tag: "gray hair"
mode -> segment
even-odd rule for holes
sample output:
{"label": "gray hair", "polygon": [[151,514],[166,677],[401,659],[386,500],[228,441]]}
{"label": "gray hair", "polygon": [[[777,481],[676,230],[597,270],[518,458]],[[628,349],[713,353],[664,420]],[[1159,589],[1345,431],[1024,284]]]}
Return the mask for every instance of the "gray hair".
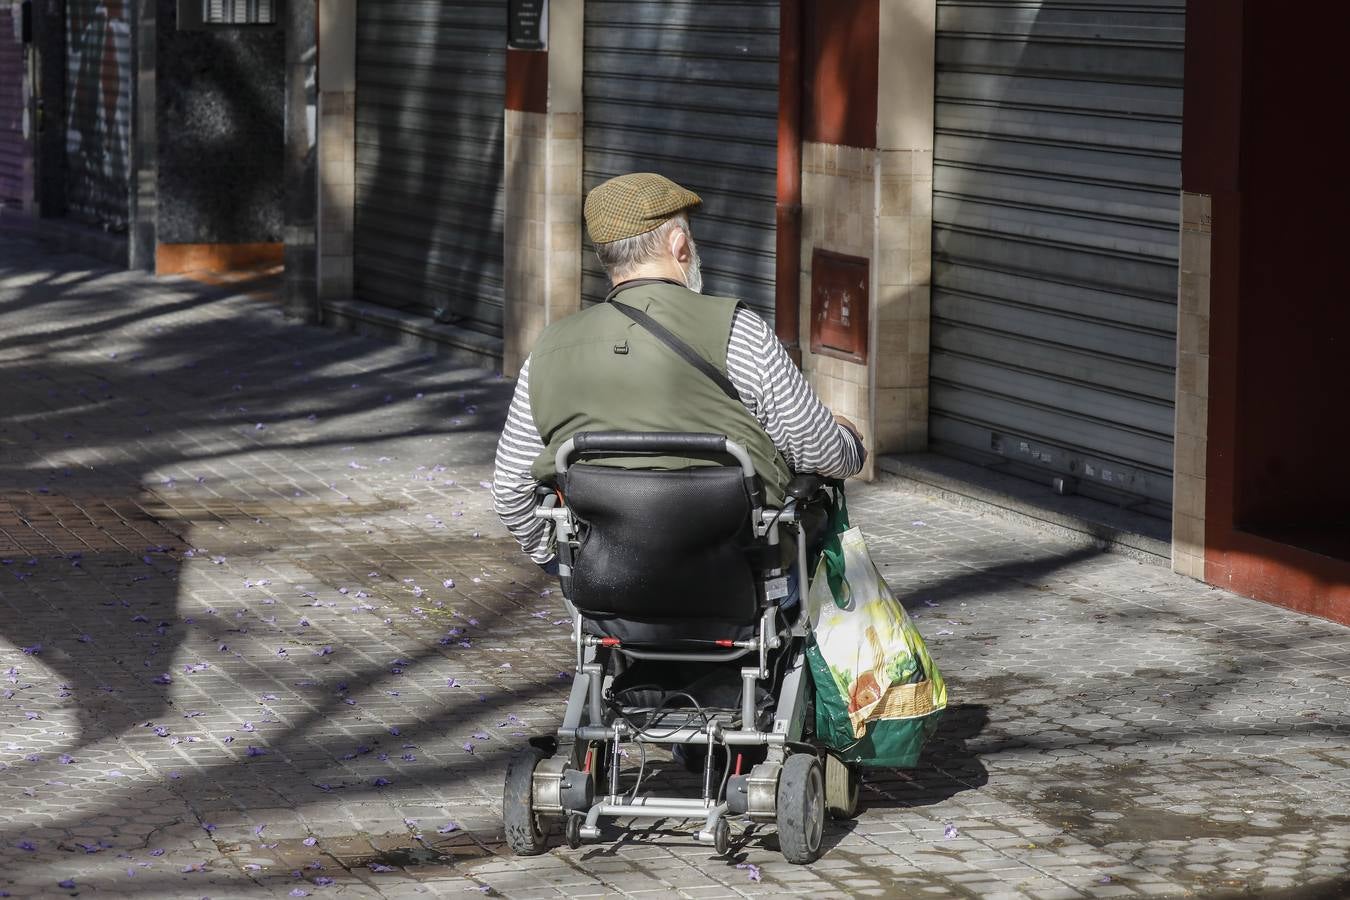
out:
{"label": "gray hair", "polygon": [[594,243],[594,250],[599,261],[613,281],[660,256],[667,246],[670,235],[678,228],[689,234],[690,228],[687,215],[681,212],[653,230],[633,237],[602,243]]}

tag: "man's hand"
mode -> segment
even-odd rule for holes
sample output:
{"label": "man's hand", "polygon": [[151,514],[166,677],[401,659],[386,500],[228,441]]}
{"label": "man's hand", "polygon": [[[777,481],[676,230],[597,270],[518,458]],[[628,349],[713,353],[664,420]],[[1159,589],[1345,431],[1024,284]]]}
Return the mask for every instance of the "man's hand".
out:
{"label": "man's hand", "polygon": [[862,436],[857,426],[850,419],[838,414],[833,414],[833,418],[838,424],[842,425],[849,430],[860,443],[862,442]]}

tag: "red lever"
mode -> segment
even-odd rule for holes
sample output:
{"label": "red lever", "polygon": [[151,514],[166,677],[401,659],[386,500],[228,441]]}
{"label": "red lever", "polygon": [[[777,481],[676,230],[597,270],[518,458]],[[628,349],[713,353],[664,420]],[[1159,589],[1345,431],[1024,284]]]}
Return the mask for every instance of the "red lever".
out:
{"label": "red lever", "polygon": [[729,648],[734,647],[734,641],[727,639],[720,639],[715,641],[715,644],[720,647]]}
{"label": "red lever", "polygon": [[620,640],[612,637],[601,638],[600,645],[606,647],[614,647],[620,645]]}

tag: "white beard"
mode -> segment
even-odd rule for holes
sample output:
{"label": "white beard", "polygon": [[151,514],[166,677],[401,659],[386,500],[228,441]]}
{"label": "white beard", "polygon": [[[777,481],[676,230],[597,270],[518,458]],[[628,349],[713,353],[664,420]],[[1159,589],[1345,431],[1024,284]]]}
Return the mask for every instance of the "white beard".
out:
{"label": "white beard", "polygon": [[684,276],[687,288],[696,293],[701,294],[703,289],[703,281],[701,273],[700,261],[696,246],[691,238],[687,237],[689,246],[690,260],[688,267],[683,269]]}

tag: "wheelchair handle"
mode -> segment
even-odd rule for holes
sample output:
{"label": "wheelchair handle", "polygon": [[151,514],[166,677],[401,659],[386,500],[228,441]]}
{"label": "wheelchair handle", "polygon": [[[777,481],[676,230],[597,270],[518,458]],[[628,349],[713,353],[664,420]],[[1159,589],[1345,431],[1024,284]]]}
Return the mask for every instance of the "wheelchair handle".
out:
{"label": "wheelchair handle", "polygon": [[751,458],[743,447],[723,435],[709,433],[651,432],[583,432],[575,434],[559,447],[555,460],[556,471],[561,474],[567,471],[569,459],[576,453],[591,451],[631,452],[722,453],[732,456],[739,463],[746,478],[753,479],[756,473]]}

